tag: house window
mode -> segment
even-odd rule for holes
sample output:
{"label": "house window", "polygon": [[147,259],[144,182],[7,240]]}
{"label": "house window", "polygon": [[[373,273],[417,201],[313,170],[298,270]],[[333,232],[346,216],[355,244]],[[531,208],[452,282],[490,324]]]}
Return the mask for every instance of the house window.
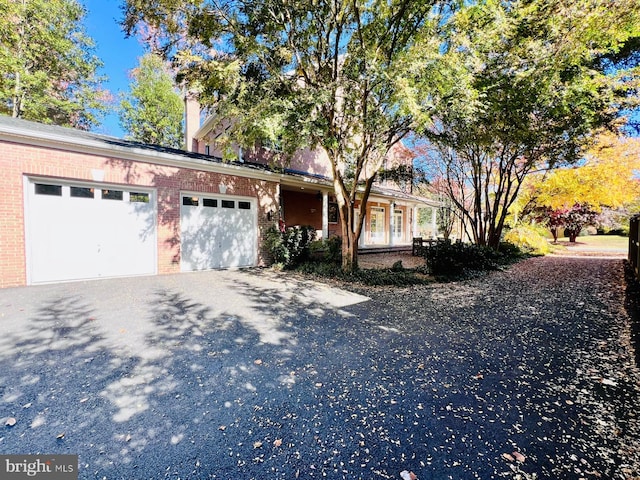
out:
{"label": "house window", "polygon": [[216,199],[204,198],[203,201],[203,206],[206,207],[217,207],[217,201]]}
{"label": "house window", "polygon": [[222,200],[221,204],[222,208],[235,208],[235,203],[234,201],[226,200]]}
{"label": "house window", "polygon": [[182,204],[186,206],[197,206],[199,205],[199,201],[198,197],[188,197],[184,196],[183,199]]}
{"label": "house window", "polygon": [[149,194],[147,193],[131,192],[130,195],[130,202],[143,203],[149,203]]}
{"label": "house window", "polygon": [[394,216],[393,239],[403,239],[403,211],[396,209],[394,212]]}
{"label": "house window", "polygon": [[372,243],[383,243],[385,236],[385,209],[378,207],[371,207],[370,212],[370,236]]}
{"label": "house window", "polygon": [[70,195],[71,197],[82,198],[94,198],[94,190],[93,188],[83,187],[76,187],[72,186],[71,188],[70,186]]}
{"label": "house window", "polygon": [[328,206],[328,222],[331,223],[337,223],[338,221],[338,204],[336,203],[329,203]]}
{"label": "house window", "polygon": [[41,195],[62,196],[62,186],[58,185],[42,184],[35,183],[35,194]]}
{"label": "house window", "polygon": [[210,146],[207,144],[204,149],[204,154],[208,156],[210,155]]}
{"label": "house window", "polygon": [[115,190],[103,189],[102,192],[102,197],[103,199],[116,200],[123,200],[123,191]]}

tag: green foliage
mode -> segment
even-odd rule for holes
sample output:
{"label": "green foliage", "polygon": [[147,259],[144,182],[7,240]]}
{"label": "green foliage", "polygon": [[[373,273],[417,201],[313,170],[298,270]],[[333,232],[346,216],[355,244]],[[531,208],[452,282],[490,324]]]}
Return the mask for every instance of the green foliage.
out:
{"label": "green foliage", "polygon": [[424,252],[428,272],[437,277],[458,277],[467,276],[477,272],[495,270],[502,266],[522,257],[520,250],[512,245],[505,244],[497,250],[486,246],[459,242],[442,241],[426,248]]}
{"label": "green foliage", "polygon": [[184,143],[182,123],[183,117],[183,103],[181,98],[174,88],[174,81],[164,61],[156,54],[147,54],[139,59],[139,65],[132,73],[132,80],[129,94],[121,98],[119,115],[122,128],[127,132],[127,138],[140,142],[168,147],[182,148]]}
{"label": "green foliage", "polygon": [[315,240],[310,245],[310,257],[313,259],[332,264],[340,264],[342,255],[341,248],[341,238],[337,236],[333,236],[327,239]]}
{"label": "green foliage", "polygon": [[636,0],[622,0],[610,3],[581,0],[539,0],[504,2],[489,0],[477,0],[453,15],[448,26],[452,32],[447,54],[458,58],[451,73],[456,79],[458,91],[453,95],[429,92],[438,121],[423,130],[433,147],[433,158],[438,164],[436,175],[441,179],[442,192],[452,199],[463,216],[475,242],[498,248],[508,209],[516,199],[523,181],[533,171],[578,161],[594,130],[601,127],[614,129],[625,106],[636,97],[627,93],[638,83],[638,70],[595,70],[594,65],[603,54],[614,52],[630,38],[639,36],[640,7]]}
{"label": "green foliage", "polygon": [[534,255],[545,255],[550,253],[551,249],[548,241],[542,228],[531,225],[520,225],[508,231],[504,236],[504,240],[518,247],[523,252]]}
{"label": "green foliage", "polygon": [[393,272],[400,272],[404,271],[404,268],[401,260],[398,260],[392,265],[391,270]]}
{"label": "green foliage", "polygon": [[276,264],[280,265],[284,268],[292,268],[309,259],[310,251],[310,247],[315,237],[315,229],[310,226],[298,226],[287,228],[283,233],[274,227],[269,228],[265,235],[265,246]]}
{"label": "green foliage", "polygon": [[271,227],[265,232],[264,245],[265,249],[268,251],[274,263],[283,266],[288,262],[289,254],[286,248],[285,243],[283,238],[284,234],[275,227]]}
{"label": "green foliage", "polygon": [[85,32],[82,25],[85,12],[83,7],[77,0],[31,0],[25,1],[5,0],[0,2],[0,114],[41,122],[86,129],[96,125],[106,109],[106,93],[99,88],[102,80],[96,73],[103,63],[93,54],[94,42]]}

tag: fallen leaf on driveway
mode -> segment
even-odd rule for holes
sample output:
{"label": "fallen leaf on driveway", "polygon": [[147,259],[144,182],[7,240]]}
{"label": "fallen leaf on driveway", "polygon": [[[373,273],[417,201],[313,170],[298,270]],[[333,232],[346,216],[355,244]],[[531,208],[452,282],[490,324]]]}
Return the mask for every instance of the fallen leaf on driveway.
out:
{"label": "fallen leaf on driveway", "polygon": [[601,378],[601,382],[603,385],[612,386],[617,386],[617,383],[614,381],[610,379]]}
{"label": "fallen leaf on driveway", "polygon": [[56,439],[60,440],[65,438],[65,432],[63,432],[59,434],[56,437]]}
{"label": "fallen leaf on driveway", "polygon": [[412,472],[410,472],[405,470],[401,472],[400,475],[403,480],[417,480],[417,476]]}
{"label": "fallen leaf on driveway", "polygon": [[274,439],[273,445],[276,447],[280,447],[282,444],[282,439],[276,439],[275,441]]}
{"label": "fallen leaf on driveway", "polygon": [[256,449],[262,447],[263,443],[264,442],[259,441],[255,441],[257,442],[254,442],[253,447]]}
{"label": "fallen leaf on driveway", "polygon": [[12,426],[16,425],[17,421],[14,417],[9,417],[6,421],[5,425],[8,426],[12,427]]}
{"label": "fallen leaf on driveway", "polygon": [[227,427],[224,425],[222,425],[217,428],[221,431],[225,431]]}
{"label": "fallen leaf on driveway", "polygon": [[255,363],[253,364],[260,365],[263,363],[261,359],[257,359],[253,362]]}
{"label": "fallen leaf on driveway", "polygon": [[526,457],[522,454],[518,452],[514,451],[513,454],[512,454],[516,461],[521,462],[519,463],[524,463],[526,459]]}
{"label": "fallen leaf on driveway", "polygon": [[514,462],[515,460],[515,459],[512,455],[507,453],[503,453],[502,456],[504,459],[510,462]]}

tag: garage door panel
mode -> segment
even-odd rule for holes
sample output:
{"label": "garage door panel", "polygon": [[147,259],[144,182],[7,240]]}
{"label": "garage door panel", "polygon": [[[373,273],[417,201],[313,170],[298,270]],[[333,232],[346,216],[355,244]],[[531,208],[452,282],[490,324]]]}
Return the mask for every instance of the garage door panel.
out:
{"label": "garage door panel", "polygon": [[[148,204],[139,205],[126,202],[116,202],[104,200],[101,210],[102,217],[112,219],[101,226],[101,240],[98,246],[105,261],[103,268],[103,276],[115,276],[122,271],[127,271],[132,275],[154,273],[149,271],[149,261],[155,262],[155,218],[153,206]],[[149,258],[151,254],[154,258]]]}
{"label": "garage door panel", "polygon": [[202,209],[191,207],[185,207],[181,216],[182,228],[181,234],[182,242],[182,246],[181,251],[182,257],[181,267],[183,271],[205,270],[210,269],[219,268],[218,255],[216,251],[219,247],[213,239],[220,235],[219,225],[211,221],[210,216],[205,213]]}
{"label": "garage door panel", "polygon": [[181,212],[181,270],[186,271],[251,266],[255,265],[256,251],[256,218],[254,204],[248,201],[242,202],[245,209],[239,208],[241,202],[225,198],[211,199],[203,196],[197,198],[197,205],[191,204],[196,202],[195,197],[183,197]]}
{"label": "garage door panel", "polygon": [[[127,191],[120,190],[120,199],[101,198],[104,191],[92,185],[62,185],[59,195],[38,194],[38,181],[28,183],[28,196],[26,204],[28,265],[30,274],[30,283],[36,283],[155,273],[156,258],[155,205],[149,201],[145,203],[131,202]],[[149,193],[145,193],[146,199],[150,200]]]}

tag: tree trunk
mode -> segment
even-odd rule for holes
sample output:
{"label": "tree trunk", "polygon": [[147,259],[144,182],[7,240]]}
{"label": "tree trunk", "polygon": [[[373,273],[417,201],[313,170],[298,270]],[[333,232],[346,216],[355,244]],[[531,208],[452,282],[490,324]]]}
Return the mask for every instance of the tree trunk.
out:
{"label": "tree trunk", "polygon": [[343,238],[342,245],[342,268],[343,272],[348,273],[352,273],[358,269],[358,255],[357,240],[353,232],[348,232],[347,239]]}

